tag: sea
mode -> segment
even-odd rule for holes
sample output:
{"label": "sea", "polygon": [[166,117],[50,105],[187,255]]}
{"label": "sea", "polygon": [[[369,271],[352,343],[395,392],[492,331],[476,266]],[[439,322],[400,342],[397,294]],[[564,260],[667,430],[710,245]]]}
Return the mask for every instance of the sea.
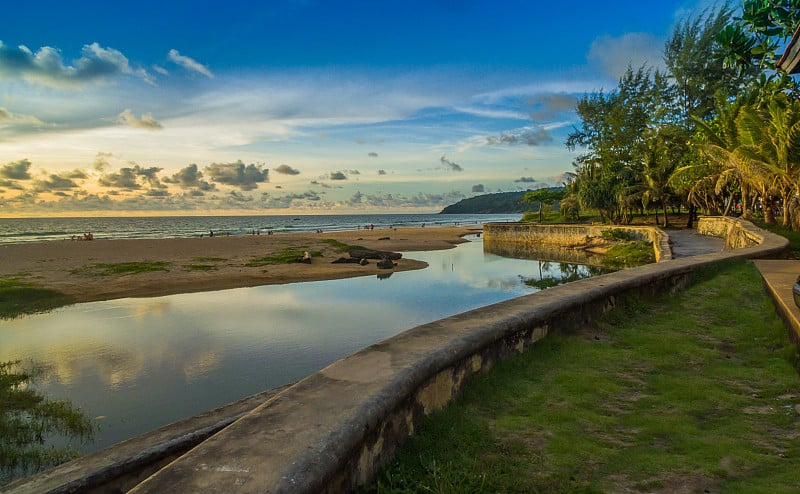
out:
{"label": "sea", "polygon": [[293,233],[355,230],[359,228],[372,227],[379,229],[406,227],[477,226],[489,222],[516,222],[521,218],[521,214],[347,214],[343,215],[274,215],[252,216],[147,216],[125,217],[68,217],[46,218],[0,218],[0,244],[62,240],[91,233],[94,239],[172,238],[209,236],[212,231],[215,235],[242,235],[274,233]]}

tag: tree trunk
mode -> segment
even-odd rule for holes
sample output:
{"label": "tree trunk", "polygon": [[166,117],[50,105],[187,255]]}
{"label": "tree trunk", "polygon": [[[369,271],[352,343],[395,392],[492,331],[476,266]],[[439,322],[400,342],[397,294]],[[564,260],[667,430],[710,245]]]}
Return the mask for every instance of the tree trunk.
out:
{"label": "tree trunk", "polygon": [[694,217],[696,206],[692,203],[690,203],[688,207],[688,218],[686,226],[687,229],[692,229],[694,226]]}
{"label": "tree trunk", "polygon": [[770,203],[766,201],[762,201],[762,205],[764,210],[764,215],[766,225],[775,225],[776,223],[774,212]]}
{"label": "tree trunk", "polygon": [[661,203],[664,215],[664,228],[668,228],[669,226],[668,215],[666,202],[662,198]]}
{"label": "tree trunk", "polygon": [[728,216],[730,210],[733,203],[733,195],[730,195],[724,209],[722,216]]}
{"label": "tree trunk", "polygon": [[742,211],[741,218],[744,219],[749,220],[751,216],[749,209],[749,205],[748,196],[749,188],[742,184]]}
{"label": "tree trunk", "polygon": [[786,228],[791,228],[789,203],[790,199],[788,194],[782,194],[783,212],[783,226]]}

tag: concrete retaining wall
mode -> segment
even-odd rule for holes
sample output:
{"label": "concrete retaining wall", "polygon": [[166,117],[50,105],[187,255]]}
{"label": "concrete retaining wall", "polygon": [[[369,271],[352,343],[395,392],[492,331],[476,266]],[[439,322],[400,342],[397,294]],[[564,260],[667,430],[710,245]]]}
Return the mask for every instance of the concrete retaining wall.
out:
{"label": "concrete retaining wall", "polygon": [[764,240],[765,231],[758,228],[750,222],[728,217],[702,217],[698,222],[697,230],[699,234],[715,236],[725,239],[725,246],[729,248],[742,248],[762,244]]}
{"label": "concrete retaining wall", "polygon": [[[490,369],[499,358],[522,350],[554,331],[568,331],[615,307],[622,296],[632,293],[643,296],[672,291],[684,284],[695,269],[731,258],[782,258],[789,245],[787,239],[760,231],[760,244],[724,252],[671,260],[575,282],[419,326],[349,356],[266,399],[263,403],[198,445],[133,488],[133,493],[192,492],[248,493],[263,492],[346,492],[370,482],[379,467],[386,462],[426,415],[446,405],[460,390],[470,375]],[[8,487],[15,492],[59,492],[60,486],[38,483],[36,490],[28,488],[39,475]],[[70,470],[81,459],[49,471],[52,479],[59,469]],[[751,229],[745,221],[731,228]]]}
{"label": "concrete retaining wall", "polygon": [[604,231],[615,229],[624,230],[634,238],[648,241],[653,244],[656,262],[672,259],[667,236],[660,228],[645,226],[573,225],[545,225],[530,223],[498,223],[484,225],[484,244],[487,251],[494,252],[502,252],[510,245],[522,246],[528,249],[557,252],[555,256],[559,260],[570,262],[580,261],[580,259],[572,259],[570,255],[571,250],[574,256],[575,249],[570,247],[580,247],[586,245],[591,238],[601,238]]}

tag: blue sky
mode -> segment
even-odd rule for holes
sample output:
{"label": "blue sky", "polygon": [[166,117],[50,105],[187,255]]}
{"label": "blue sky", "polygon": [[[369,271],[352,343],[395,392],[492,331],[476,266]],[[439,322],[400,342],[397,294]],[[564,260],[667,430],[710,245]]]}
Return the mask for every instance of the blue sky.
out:
{"label": "blue sky", "polygon": [[399,212],[435,212],[460,199],[483,193],[520,190],[558,183],[575,156],[563,144],[577,119],[573,108],[578,97],[590,91],[613,88],[627,64],[660,66],[663,43],[678,20],[701,11],[706,1],[535,2],[495,1],[318,2],[307,0],[276,2],[159,1],[129,2],[17,2],[6,7],[0,41],[0,216],[100,214],[143,214]]}

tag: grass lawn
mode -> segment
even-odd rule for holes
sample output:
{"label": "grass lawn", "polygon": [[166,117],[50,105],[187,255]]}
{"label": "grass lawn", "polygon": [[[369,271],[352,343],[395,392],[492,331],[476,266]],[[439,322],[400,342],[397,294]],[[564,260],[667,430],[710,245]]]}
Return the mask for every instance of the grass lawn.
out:
{"label": "grass lawn", "polygon": [[473,379],[456,402],[428,418],[376,480],[369,492],[514,492],[537,493],[578,492],[687,492],[764,493],[798,492],[800,456],[800,379],[797,373],[797,353],[761,284],[759,273],[749,261],[741,261],[714,266],[696,274],[695,283],[677,295],[653,301],[629,298],[622,307],[569,334],[551,334],[524,354],[501,361],[491,372]]}

